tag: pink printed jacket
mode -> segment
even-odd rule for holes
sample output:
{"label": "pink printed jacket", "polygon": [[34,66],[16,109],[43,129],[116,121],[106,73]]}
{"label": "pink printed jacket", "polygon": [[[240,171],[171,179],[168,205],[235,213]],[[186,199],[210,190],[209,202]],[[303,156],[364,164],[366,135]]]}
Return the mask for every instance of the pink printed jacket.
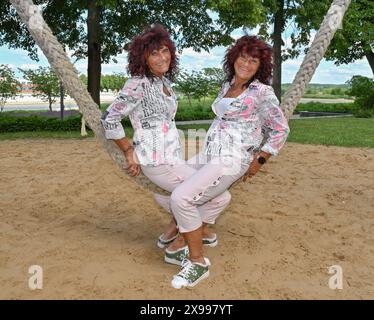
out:
{"label": "pink printed jacket", "polygon": [[[206,136],[204,147],[204,153],[209,156],[232,156],[248,163],[252,161],[254,152],[261,150],[276,156],[284,144],[290,131],[287,120],[279,106],[279,102],[271,86],[266,85],[255,79],[244,92],[233,101],[228,109],[223,116],[219,117],[215,109],[215,104],[224,97],[230,87],[230,83],[226,82],[212,105],[212,110],[217,116],[213,122]],[[264,138],[265,140],[263,146],[261,147]]]}
{"label": "pink printed jacket", "polygon": [[[173,163],[180,161],[182,156],[180,140],[174,119],[177,108],[177,100],[170,83],[165,77],[150,79],[146,77],[131,77],[125,84],[119,95],[102,116],[101,122],[105,130],[106,139],[120,139],[125,137],[125,132],[120,120],[128,115],[134,130],[133,142],[136,154],[141,164],[144,165],[154,166],[162,164]],[[166,95],[163,91],[164,84],[171,96]]]}

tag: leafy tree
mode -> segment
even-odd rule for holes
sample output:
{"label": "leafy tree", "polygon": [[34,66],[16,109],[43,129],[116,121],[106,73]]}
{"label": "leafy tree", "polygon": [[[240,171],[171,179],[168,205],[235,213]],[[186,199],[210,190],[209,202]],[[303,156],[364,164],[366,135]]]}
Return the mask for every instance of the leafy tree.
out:
{"label": "leafy tree", "polygon": [[[281,96],[281,68],[282,62],[288,59],[297,57],[302,52],[303,47],[305,52],[308,50],[312,32],[319,29],[323,19],[331,5],[332,0],[324,0],[318,1],[318,6],[315,0],[263,0],[262,3],[266,11],[267,18],[264,22],[260,24],[260,34],[266,39],[272,41],[274,50],[274,69],[273,86],[279,100]],[[336,60],[336,64],[352,62],[365,56],[370,60],[374,60],[373,50],[373,32],[374,26],[371,21],[374,19],[372,0],[352,0],[352,3],[343,20],[343,28],[337,32],[326,54],[326,60]],[[291,46],[285,47],[285,42],[282,36],[286,29],[291,39],[289,39]]]}
{"label": "leafy tree", "polygon": [[18,86],[21,84],[16,80],[15,75],[11,68],[7,65],[1,64],[0,67],[0,108],[1,112],[3,111],[5,104],[8,99],[12,98],[16,95]]}
{"label": "leafy tree", "polygon": [[189,72],[182,70],[179,75],[176,82],[176,90],[182,93],[187,96],[189,103],[190,107],[192,107],[191,99],[194,98],[199,100],[203,99],[203,103],[202,108],[206,107],[205,106],[205,101],[207,96],[213,95],[215,96],[219,91],[225,79],[225,74],[221,68],[205,68],[201,71],[195,71]]}
{"label": "leafy tree", "polygon": [[[307,0],[262,0],[262,4],[266,10],[266,19],[260,25],[260,29],[259,34],[267,40],[272,42],[274,53],[274,59],[273,88],[279,100],[281,100],[282,92],[281,84],[282,74],[282,62],[296,57],[300,54],[302,47],[309,45],[310,36],[310,32],[299,31],[302,26],[306,25],[310,27],[309,31],[319,29],[322,20],[317,24],[310,25],[310,20],[315,18],[314,7],[317,7],[315,1]],[[291,42],[291,46],[285,46],[285,41],[282,36],[287,29]],[[326,14],[328,9],[331,4],[331,0],[322,0],[330,2],[327,6],[320,9],[319,13],[320,17]]]}
{"label": "leafy tree", "polygon": [[87,85],[87,80],[88,82],[87,77],[87,76],[83,74],[80,74],[79,77],[82,82],[86,85]]}
{"label": "leafy tree", "polygon": [[124,73],[116,73],[112,75],[102,75],[101,80],[101,86],[102,90],[111,91],[116,91],[118,92],[123,86],[127,78]]}
{"label": "leafy tree", "polygon": [[350,63],[365,57],[370,65],[373,74],[374,76],[374,3],[370,0],[353,0],[351,5],[343,22],[343,28],[338,31],[331,44],[327,52],[326,57],[327,60],[334,60],[337,65]]}
{"label": "leafy tree", "polygon": [[354,104],[356,108],[356,112],[358,115],[367,117],[374,116],[374,80],[366,77],[360,76],[353,76],[347,83],[350,87],[347,93],[350,95],[355,97],[355,101]]}
{"label": "leafy tree", "polygon": [[34,70],[31,69],[25,70],[19,68],[20,71],[23,72],[25,79],[31,82],[35,86],[33,96],[40,97],[43,101],[47,101],[49,104],[49,110],[52,111],[52,105],[56,100],[56,98],[60,96],[60,90],[59,81],[57,77],[50,67],[39,67],[38,69]]}
{"label": "leafy tree", "polygon": [[205,104],[205,100],[211,90],[211,85],[209,80],[210,79],[206,77],[204,73],[200,71],[200,72],[193,71],[191,75],[190,76],[194,82],[194,86],[193,97],[201,101],[201,98],[203,98],[203,104],[202,108],[203,108]]}
{"label": "leafy tree", "polygon": [[[244,25],[254,27],[263,17],[262,4],[255,0],[228,1],[192,0],[175,1],[163,0],[141,0],[123,1],[109,0],[65,1],[64,6],[58,0],[34,0],[43,10],[43,16],[60,42],[69,49],[74,51],[74,56],[79,58],[88,57],[88,89],[97,105],[100,101],[99,93],[100,89],[101,64],[110,62],[111,57],[121,53],[126,44],[147,25],[155,22],[159,22],[165,25],[176,41],[179,49],[191,47],[198,51],[205,50],[217,45],[228,45],[232,41],[230,34],[234,29]],[[37,53],[34,41],[7,0],[0,0],[0,45],[6,44],[12,48],[21,48],[27,50],[32,58],[38,60]],[[212,18],[209,12],[215,12],[218,18]]]}
{"label": "leafy tree", "polygon": [[192,107],[191,99],[194,95],[195,93],[195,89],[196,85],[195,81],[191,75],[185,71],[181,70],[176,81],[176,91],[178,91],[184,95],[187,96],[189,102],[189,106]]}
{"label": "leafy tree", "polygon": [[222,68],[203,68],[203,73],[205,77],[209,82],[209,86],[208,91],[209,95],[216,95],[219,91],[221,87],[225,80],[225,74]]}
{"label": "leafy tree", "polygon": [[[347,64],[363,58],[367,59],[374,76],[374,5],[372,0],[352,0],[350,5],[343,20],[342,28],[337,31],[325,55],[326,60],[334,60],[336,65]],[[298,10],[298,15],[296,21],[299,32],[298,37],[296,42],[302,45],[307,45],[310,37],[311,31],[318,28],[331,3],[331,0],[320,0],[317,7],[315,0],[305,0],[302,9]]]}

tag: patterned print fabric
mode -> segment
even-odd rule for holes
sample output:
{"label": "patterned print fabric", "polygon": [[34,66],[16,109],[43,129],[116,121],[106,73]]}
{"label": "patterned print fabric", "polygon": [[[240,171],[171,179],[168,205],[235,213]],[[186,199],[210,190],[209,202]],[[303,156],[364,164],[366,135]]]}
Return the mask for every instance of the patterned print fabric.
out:
{"label": "patterned print fabric", "polygon": [[[177,108],[177,100],[170,83],[165,77],[161,79],[159,78],[149,79],[146,77],[131,77],[125,84],[119,95],[112,104],[108,107],[101,120],[105,130],[106,139],[121,139],[125,137],[124,129],[121,123],[121,119],[128,116],[131,122],[134,132],[133,142],[136,154],[141,164],[146,165],[156,166],[160,164],[172,164],[181,161],[181,146],[178,132],[176,128],[174,119]],[[164,85],[171,96],[166,95],[163,90]]]}
{"label": "patterned print fabric", "polygon": [[[210,128],[207,134],[204,145],[204,153],[209,156],[230,156],[238,158],[247,163],[251,162],[253,158],[253,153],[260,150],[276,156],[283,146],[290,131],[287,120],[279,106],[279,102],[271,86],[266,85],[255,79],[242,94],[232,101],[223,115],[216,110],[216,106],[226,94],[234,80],[230,83],[226,82],[212,105],[212,110],[217,116]],[[265,144],[261,147],[262,142],[265,137]]]}

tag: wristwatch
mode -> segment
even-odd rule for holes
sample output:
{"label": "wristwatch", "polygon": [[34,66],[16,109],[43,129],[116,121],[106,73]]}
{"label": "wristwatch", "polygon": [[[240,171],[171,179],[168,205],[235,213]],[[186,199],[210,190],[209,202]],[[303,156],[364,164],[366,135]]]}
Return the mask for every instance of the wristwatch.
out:
{"label": "wristwatch", "polygon": [[257,157],[257,161],[262,165],[266,163],[266,159],[262,156],[258,156],[260,157]]}

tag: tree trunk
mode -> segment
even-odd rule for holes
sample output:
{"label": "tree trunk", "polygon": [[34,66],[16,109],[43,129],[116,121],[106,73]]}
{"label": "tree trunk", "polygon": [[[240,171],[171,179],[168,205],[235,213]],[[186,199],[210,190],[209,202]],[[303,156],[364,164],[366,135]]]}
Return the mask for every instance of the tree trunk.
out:
{"label": "tree trunk", "polygon": [[87,71],[88,77],[88,90],[91,96],[97,105],[100,106],[100,89],[101,67],[101,57],[100,34],[100,8],[97,4],[97,0],[88,0],[88,14],[87,23],[88,45],[88,67]]}
{"label": "tree trunk", "polygon": [[273,44],[274,56],[273,54],[274,62],[273,85],[274,90],[277,97],[281,102],[281,77],[282,75],[281,71],[282,65],[282,57],[281,53],[282,47],[282,33],[284,29],[285,24],[284,17],[284,0],[278,0],[278,9],[274,17],[274,32],[272,36],[273,40]]}
{"label": "tree trunk", "polygon": [[49,109],[52,113],[52,98],[50,97],[48,97],[49,107]]}
{"label": "tree trunk", "polygon": [[64,87],[62,81],[59,82],[60,86],[60,106],[61,116],[61,120],[65,119],[64,118],[64,90],[65,92]]}
{"label": "tree trunk", "polygon": [[364,53],[366,54],[365,55],[368,61],[372,71],[373,75],[374,75],[374,52],[372,51],[368,51]]}

